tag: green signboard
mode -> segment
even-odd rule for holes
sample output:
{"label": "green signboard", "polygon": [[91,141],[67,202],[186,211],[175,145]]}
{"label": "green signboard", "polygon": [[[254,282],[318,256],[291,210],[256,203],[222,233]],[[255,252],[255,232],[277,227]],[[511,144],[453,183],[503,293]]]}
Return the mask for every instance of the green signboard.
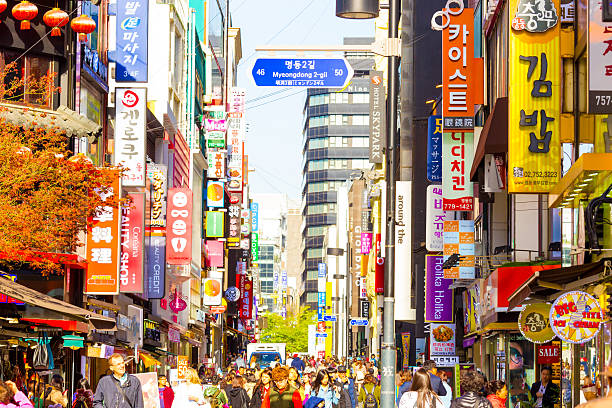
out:
{"label": "green signboard", "polygon": [[251,236],[251,246],[252,262],[257,262],[259,259],[259,250],[258,233],[252,233]]}
{"label": "green signboard", "polygon": [[225,213],[220,211],[206,211],[206,237],[224,237],[224,217]]}

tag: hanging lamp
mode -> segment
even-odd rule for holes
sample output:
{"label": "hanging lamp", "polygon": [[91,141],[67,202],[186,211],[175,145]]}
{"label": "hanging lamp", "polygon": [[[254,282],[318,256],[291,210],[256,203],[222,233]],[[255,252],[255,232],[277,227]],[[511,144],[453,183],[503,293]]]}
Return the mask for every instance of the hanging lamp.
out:
{"label": "hanging lamp", "polygon": [[46,25],[52,28],[50,36],[61,36],[61,31],[60,27],[64,26],[69,22],[69,17],[67,13],[59,8],[55,7],[48,11],[43,15],[43,20]]}
{"label": "hanging lamp", "polygon": [[70,25],[73,31],[79,33],[79,41],[83,42],[87,41],[87,35],[93,32],[96,28],[96,24],[94,20],[90,17],[88,15],[82,14],[71,21]]}
{"label": "hanging lamp", "polygon": [[33,4],[26,0],[24,0],[12,7],[12,14],[16,19],[21,21],[20,28],[22,30],[26,30],[30,29],[30,20],[34,19],[38,14],[38,8]]}

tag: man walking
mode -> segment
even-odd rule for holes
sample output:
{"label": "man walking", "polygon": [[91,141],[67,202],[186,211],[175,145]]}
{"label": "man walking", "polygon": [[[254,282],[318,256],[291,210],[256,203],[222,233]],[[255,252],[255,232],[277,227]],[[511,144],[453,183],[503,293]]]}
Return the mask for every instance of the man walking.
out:
{"label": "man walking", "polygon": [[353,379],[347,377],[347,371],[346,366],[342,365],[338,367],[337,374],[336,384],[347,394],[350,404],[350,408],[356,408],[356,394],[355,383]]}
{"label": "man walking", "polygon": [[94,398],[93,408],[144,408],[141,386],[140,382],[137,377],[127,374],[125,368],[126,364],[122,355],[115,353],[108,358],[109,367],[112,374],[104,377],[99,381]]}
{"label": "man walking", "polygon": [[437,375],[436,361],[430,360],[426,360],[423,365],[423,367],[428,373],[431,381],[431,385],[434,392],[439,396],[444,396],[448,393],[442,383],[442,380]]}
{"label": "man walking", "polygon": [[296,368],[301,375],[305,369],[305,364],[303,360],[301,359],[297,353],[295,353],[293,357],[293,359],[290,366]]}
{"label": "man walking", "polygon": [[551,380],[552,371],[551,367],[545,366],[541,369],[540,376],[540,381],[534,383],[532,386],[530,391],[533,399],[536,401],[534,407],[537,408],[554,408],[554,406],[560,402],[560,388],[549,380]]}

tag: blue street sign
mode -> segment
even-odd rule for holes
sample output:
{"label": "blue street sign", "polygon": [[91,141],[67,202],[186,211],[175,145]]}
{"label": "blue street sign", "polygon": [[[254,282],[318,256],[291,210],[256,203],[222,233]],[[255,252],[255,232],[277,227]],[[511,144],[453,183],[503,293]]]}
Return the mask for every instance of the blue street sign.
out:
{"label": "blue street sign", "polygon": [[428,118],[428,124],[427,167],[427,179],[432,182],[440,182],[442,178],[442,117],[439,115],[433,115]]}
{"label": "blue street sign", "polygon": [[353,326],[367,326],[368,324],[368,319],[353,319],[350,321],[350,325]]}
{"label": "blue street sign", "polygon": [[326,264],[324,263],[319,263],[318,266],[318,278],[325,278],[326,276]]}
{"label": "blue street sign", "polygon": [[329,321],[330,322],[335,322],[337,321],[337,317],[335,316],[329,316],[325,315],[323,320],[327,322]]}
{"label": "blue street sign", "polygon": [[326,333],[316,333],[316,337],[319,338],[325,338],[329,335]]}
{"label": "blue street sign", "polygon": [[342,58],[260,58],[255,62],[252,73],[255,82],[257,86],[283,86],[306,87],[344,88],[352,78],[354,72],[351,66],[346,59]]}

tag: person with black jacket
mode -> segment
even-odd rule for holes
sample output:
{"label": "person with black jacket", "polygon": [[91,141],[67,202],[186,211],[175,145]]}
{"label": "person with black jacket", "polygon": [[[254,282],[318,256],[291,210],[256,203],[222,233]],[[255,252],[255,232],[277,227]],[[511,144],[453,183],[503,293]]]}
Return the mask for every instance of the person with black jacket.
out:
{"label": "person with black jacket", "polygon": [[246,391],[243,387],[243,380],[241,376],[236,376],[232,382],[232,387],[228,394],[229,404],[231,408],[248,408],[249,406],[250,400]]}
{"label": "person with black jacket", "polygon": [[485,383],[484,378],[481,374],[473,371],[470,371],[460,376],[460,384],[462,395],[451,402],[451,408],[492,408],[490,401],[486,398],[480,395],[480,391],[483,387]]}
{"label": "person with black jacket", "polygon": [[534,383],[531,388],[530,392],[533,399],[535,401],[534,408],[554,408],[555,404],[560,403],[560,388],[549,380],[551,380],[552,371],[551,367],[543,366],[540,372],[540,381]]}
{"label": "person with black jacket", "polygon": [[126,364],[122,355],[115,353],[109,357],[108,361],[110,370],[113,374],[102,377],[97,386],[96,392],[93,399],[93,408],[144,408],[144,405],[140,381],[137,377],[127,374],[125,368]]}
{"label": "person with black jacket", "polygon": [[272,378],[271,376],[272,370],[266,367],[260,375],[260,378],[253,391],[252,397],[249,404],[249,408],[261,408],[263,402],[269,397],[270,389],[272,385]]}

